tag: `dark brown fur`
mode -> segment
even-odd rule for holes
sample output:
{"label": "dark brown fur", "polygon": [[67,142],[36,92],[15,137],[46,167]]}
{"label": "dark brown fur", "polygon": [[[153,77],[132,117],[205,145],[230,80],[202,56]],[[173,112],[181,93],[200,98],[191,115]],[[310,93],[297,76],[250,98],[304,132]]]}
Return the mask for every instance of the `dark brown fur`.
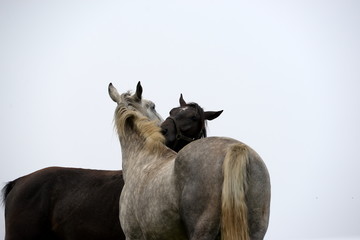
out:
{"label": "dark brown fur", "polygon": [[92,170],[88,169],[52,167],[43,169],[17,179],[7,184],[4,190],[5,215],[6,223],[6,240],[27,240],[76,239],[99,240],[103,239],[112,240],[126,239],[121,229],[118,216],[119,208],[118,202],[120,194],[124,184],[121,171]]}

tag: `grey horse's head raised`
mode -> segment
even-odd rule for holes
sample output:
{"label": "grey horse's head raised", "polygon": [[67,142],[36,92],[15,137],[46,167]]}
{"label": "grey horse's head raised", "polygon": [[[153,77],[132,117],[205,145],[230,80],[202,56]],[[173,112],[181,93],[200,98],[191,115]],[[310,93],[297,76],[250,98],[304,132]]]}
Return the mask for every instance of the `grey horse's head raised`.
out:
{"label": "grey horse's head raised", "polygon": [[121,94],[119,94],[117,90],[113,85],[114,84],[110,83],[108,88],[109,94],[112,100],[118,104],[118,106],[123,106],[129,109],[132,109],[139,112],[146,117],[151,120],[156,122],[158,126],[159,125],[163,122],[163,118],[157,112],[155,109],[155,105],[152,101],[144,99],[142,96],[143,89],[141,85],[140,81],[139,81],[136,88],[136,92],[132,95],[129,91],[125,93]]}

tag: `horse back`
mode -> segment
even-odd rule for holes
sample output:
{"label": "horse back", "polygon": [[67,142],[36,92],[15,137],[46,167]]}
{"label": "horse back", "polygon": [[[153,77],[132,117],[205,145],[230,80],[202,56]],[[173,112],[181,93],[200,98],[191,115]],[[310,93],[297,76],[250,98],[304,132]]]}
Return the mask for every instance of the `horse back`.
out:
{"label": "horse back", "polygon": [[118,219],[118,204],[120,193],[124,184],[121,171],[109,171],[72,168],[50,167],[19,178],[7,184],[3,189],[5,208],[6,240],[29,239],[119,239],[123,236]]}

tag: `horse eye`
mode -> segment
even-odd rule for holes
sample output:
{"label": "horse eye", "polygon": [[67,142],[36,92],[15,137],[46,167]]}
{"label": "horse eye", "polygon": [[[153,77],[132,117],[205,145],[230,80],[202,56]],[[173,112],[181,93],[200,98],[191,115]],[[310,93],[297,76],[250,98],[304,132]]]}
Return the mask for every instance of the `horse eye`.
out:
{"label": "horse eye", "polygon": [[151,110],[155,110],[155,104],[151,103],[147,103],[146,106],[146,108],[150,108]]}
{"label": "horse eye", "polygon": [[197,117],[196,116],[192,116],[191,118],[193,121],[197,121]]}

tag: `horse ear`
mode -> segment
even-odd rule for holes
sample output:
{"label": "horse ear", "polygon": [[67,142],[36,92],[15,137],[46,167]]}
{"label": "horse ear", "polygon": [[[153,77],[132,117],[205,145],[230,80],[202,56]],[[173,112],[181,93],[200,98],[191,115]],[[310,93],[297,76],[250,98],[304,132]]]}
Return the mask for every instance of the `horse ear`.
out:
{"label": "horse ear", "polygon": [[111,82],[108,87],[108,91],[110,96],[113,101],[118,103],[118,102],[120,98],[120,96],[117,90],[112,84]]}
{"label": "horse ear", "polygon": [[183,98],[183,96],[181,93],[179,101],[181,107],[185,106],[186,104],[186,103]]}
{"label": "horse ear", "polygon": [[204,116],[206,120],[212,120],[218,117],[223,111],[223,110],[219,111],[208,111],[204,112]]}
{"label": "horse ear", "polygon": [[141,85],[140,80],[137,85],[136,90],[135,96],[136,96],[138,100],[141,100],[142,99],[142,95],[143,89]]}

